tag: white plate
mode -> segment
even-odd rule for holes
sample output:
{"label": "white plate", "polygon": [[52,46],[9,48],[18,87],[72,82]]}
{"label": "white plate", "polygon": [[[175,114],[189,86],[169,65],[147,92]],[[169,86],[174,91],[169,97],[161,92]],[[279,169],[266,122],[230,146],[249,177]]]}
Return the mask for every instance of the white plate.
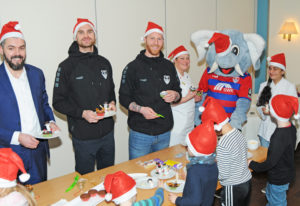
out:
{"label": "white plate", "polygon": [[42,132],[43,134],[42,130],[40,134],[36,136],[36,138],[41,139],[50,139],[59,137],[61,133],[60,131],[55,131],[54,134],[53,132],[51,136],[47,136],[47,137],[42,136]]}
{"label": "white plate", "polygon": [[[135,180],[137,185],[136,184],[137,188],[144,189],[152,189],[157,187],[158,183],[158,178],[154,177],[143,177],[139,178]],[[152,180],[150,183],[149,179]]]}
{"label": "white plate", "polygon": [[170,169],[168,174],[158,174],[156,173],[156,169],[155,169],[151,171],[151,176],[156,177],[159,179],[169,179],[173,177],[176,173],[173,169]]}
{"label": "white plate", "polygon": [[144,177],[148,176],[147,175],[146,173],[131,173],[127,175],[129,175],[129,176],[136,180],[136,179]]}
{"label": "white plate", "polygon": [[174,189],[168,186],[168,182],[169,184],[170,182],[173,183],[177,180],[174,179],[172,180],[166,181],[164,184],[164,188],[168,191],[174,193],[182,193],[184,188],[185,182],[184,180],[178,180],[177,183],[180,184],[177,188],[174,188]]}
{"label": "white plate", "polygon": [[[80,195],[78,196],[72,200],[68,202],[65,206],[95,206],[102,202],[106,198],[102,198],[98,195],[97,195],[93,197],[89,197],[91,198],[87,201],[83,201],[80,199]],[[95,189],[99,191],[100,190],[104,190],[103,182],[98,185],[90,189]],[[88,191],[89,190],[85,191],[88,192]]]}

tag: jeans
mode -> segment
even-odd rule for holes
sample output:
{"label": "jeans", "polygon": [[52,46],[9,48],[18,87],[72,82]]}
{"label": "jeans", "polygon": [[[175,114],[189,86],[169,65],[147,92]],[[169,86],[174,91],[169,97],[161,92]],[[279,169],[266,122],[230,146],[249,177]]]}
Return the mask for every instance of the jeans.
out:
{"label": "jeans", "polygon": [[114,165],[115,151],[114,130],[109,133],[103,137],[97,139],[87,140],[76,139],[76,137],[72,137],[72,141],[75,154],[75,170],[82,175],[94,171],[95,167],[95,162],[98,170]]}
{"label": "jeans", "polygon": [[170,131],[166,132],[162,134],[153,136],[131,130],[130,129],[129,136],[129,160],[134,159],[145,155],[153,152],[161,150],[165,148],[169,147],[170,137]]}
{"label": "jeans", "polygon": [[269,147],[270,142],[266,140],[262,137],[259,135],[258,135],[260,142],[261,146],[267,148]]}
{"label": "jeans", "polygon": [[268,201],[267,206],[286,206],[287,204],[286,195],[286,191],[287,191],[289,187],[289,183],[282,185],[276,185],[268,183],[267,182],[266,192],[266,196]]}
{"label": "jeans", "polygon": [[221,205],[224,206],[248,206],[250,201],[251,191],[252,184],[250,179],[249,181],[237,185],[233,185],[225,186],[222,188],[221,195]]}

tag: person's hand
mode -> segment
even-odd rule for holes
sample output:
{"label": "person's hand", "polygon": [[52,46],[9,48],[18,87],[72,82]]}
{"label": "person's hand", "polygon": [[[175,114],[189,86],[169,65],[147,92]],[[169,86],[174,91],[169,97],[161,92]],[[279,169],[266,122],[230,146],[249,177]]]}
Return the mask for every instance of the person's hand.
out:
{"label": "person's hand", "polygon": [[195,99],[195,102],[199,102],[202,101],[202,95],[200,96],[196,95],[194,99]]}
{"label": "person's hand", "polygon": [[174,205],[178,196],[177,195],[173,193],[169,193],[168,197],[169,201],[173,203]]}
{"label": "person's hand", "polygon": [[140,112],[145,118],[146,119],[154,119],[159,117],[155,114],[157,114],[152,108],[148,107],[141,107]]}
{"label": "person's hand", "polygon": [[193,91],[189,90],[188,94],[185,96],[189,99],[191,99],[195,97],[197,92],[198,91]]}
{"label": "person's hand", "polygon": [[180,96],[178,92],[171,90],[166,90],[167,94],[163,97],[164,101],[168,103],[171,103],[177,100],[178,100],[178,99]]}
{"label": "person's hand", "polygon": [[52,132],[59,131],[60,131],[60,129],[56,124],[55,122],[51,122],[49,125],[50,127]]}
{"label": "person's hand", "polygon": [[249,159],[248,162],[248,167],[252,161],[252,160]]}
{"label": "person's hand", "polygon": [[113,101],[109,103],[108,108],[109,110],[117,112],[116,111],[116,106],[114,101]]}
{"label": "person's hand", "polygon": [[26,147],[27,148],[33,149],[37,148],[37,147],[39,143],[39,141],[35,138],[32,136],[28,134],[22,133],[20,133],[19,136],[18,140],[22,146]]}
{"label": "person's hand", "polygon": [[267,107],[262,107],[262,111],[264,115],[270,115],[270,113],[268,109],[265,108]]}
{"label": "person's hand", "polygon": [[98,116],[97,113],[91,110],[84,110],[82,114],[82,118],[83,118],[90,123],[96,123],[101,119],[103,119],[103,116]]}

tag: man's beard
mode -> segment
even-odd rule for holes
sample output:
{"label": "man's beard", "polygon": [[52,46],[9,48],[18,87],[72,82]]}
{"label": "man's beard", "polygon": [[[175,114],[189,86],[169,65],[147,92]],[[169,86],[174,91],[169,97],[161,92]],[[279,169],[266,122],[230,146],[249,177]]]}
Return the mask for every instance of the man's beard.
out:
{"label": "man's beard", "polygon": [[[4,59],[8,64],[10,67],[11,68],[15,71],[22,70],[25,63],[26,57],[24,57],[20,55],[12,56],[10,61],[9,59],[8,59],[4,53],[3,55]],[[13,58],[21,58],[22,60],[23,61],[19,64],[15,64],[12,62]]]}
{"label": "man's beard", "polygon": [[160,52],[162,48],[161,46],[160,50],[155,50],[150,47],[152,46],[146,45],[146,48],[151,55],[155,56],[159,56],[160,54]]}

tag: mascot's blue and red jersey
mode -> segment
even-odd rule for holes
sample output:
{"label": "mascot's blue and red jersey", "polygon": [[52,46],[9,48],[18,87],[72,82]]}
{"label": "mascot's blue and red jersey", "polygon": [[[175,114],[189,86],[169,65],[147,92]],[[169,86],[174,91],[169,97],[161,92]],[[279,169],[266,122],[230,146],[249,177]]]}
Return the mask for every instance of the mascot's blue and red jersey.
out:
{"label": "mascot's blue and red jersey", "polygon": [[198,91],[203,91],[203,93],[207,93],[207,96],[210,96],[218,100],[218,101],[224,108],[229,118],[234,111],[236,107],[236,103],[239,98],[248,98],[251,102],[252,84],[252,79],[249,73],[244,73],[244,76],[236,77],[226,77],[217,75],[213,73],[208,73],[210,69],[209,66],[202,76],[198,87]]}

